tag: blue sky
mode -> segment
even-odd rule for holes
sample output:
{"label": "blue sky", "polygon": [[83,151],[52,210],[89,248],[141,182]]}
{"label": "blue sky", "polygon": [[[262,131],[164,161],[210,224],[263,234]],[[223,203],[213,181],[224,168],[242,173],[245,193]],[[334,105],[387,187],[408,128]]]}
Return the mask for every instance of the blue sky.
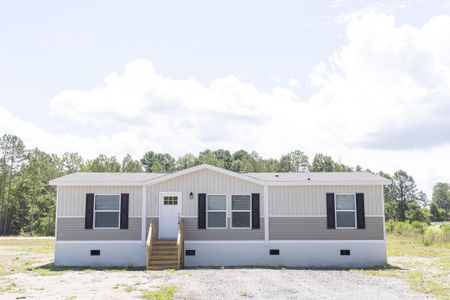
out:
{"label": "blue sky", "polygon": [[429,193],[433,183],[439,180],[450,181],[450,122],[447,116],[450,111],[450,6],[447,1],[420,1],[372,2],[338,1],[79,1],[13,1],[0,3],[0,133],[11,132],[20,135],[29,147],[39,147],[52,152],[78,151],[89,158],[103,152],[121,157],[128,152],[139,158],[146,150],[162,151],[177,155],[209,148],[219,148],[255,150],[267,158],[300,148],[311,155],[317,152],[328,153],[348,164],[366,166],[374,170],[393,171],[402,167],[417,179],[419,186]]}

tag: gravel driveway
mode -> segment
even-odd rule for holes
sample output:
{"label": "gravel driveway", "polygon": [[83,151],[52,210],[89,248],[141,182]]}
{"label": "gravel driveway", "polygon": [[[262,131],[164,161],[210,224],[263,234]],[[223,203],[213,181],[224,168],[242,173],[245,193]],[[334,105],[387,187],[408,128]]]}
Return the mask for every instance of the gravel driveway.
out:
{"label": "gravel driveway", "polygon": [[8,292],[0,295],[1,298],[12,299],[19,297],[38,299],[100,299],[123,299],[142,296],[143,291],[153,290],[163,286],[173,285],[177,286],[175,299],[325,299],[424,299],[432,299],[432,297],[412,292],[406,282],[396,279],[371,276],[359,272],[339,270],[311,270],[234,268],[236,269],[191,269],[176,271],[153,271],[149,272],[139,271],[69,271],[59,272],[55,275],[45,276],[40,274],[24,273],[19,273],[3,277],[3,279],[15,281],[17,293]]}

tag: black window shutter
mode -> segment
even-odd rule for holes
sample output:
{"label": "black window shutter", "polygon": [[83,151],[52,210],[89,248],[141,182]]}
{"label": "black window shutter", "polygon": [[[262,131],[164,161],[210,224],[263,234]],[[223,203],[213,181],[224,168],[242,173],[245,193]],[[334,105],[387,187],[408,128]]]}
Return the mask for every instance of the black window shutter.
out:
{"label": "black window shutter", "polygon": [[85,229],[93,229],[93,220],[94,200],[94,194],[90,193],[86,194],[86,200],[85,219]]}
{"label": "black window shutter", "polygon": [[335,210],[334,193],[328,193],[326,194],[327,214],[327,228],[330,229],[335,229]]}
{"label": "black window shutter", "polygon": [[362,193],[356,193],[356,201],[357,221],[357,228],[360,229],[365,229],[365,218],[364,199],[364,194]]}
{"label": "black window shutter", "polygon": [[252,215],[251,213],[252,221],[252,229],[260,229],[260,194],[258,193],[253,193],[252,196]]}
{"label": "black window shutter", "polygon": [[120,218],[120,229],[128,229],[129,201],[129,194],[127,193],[122,193],[121,196]]}
{"label": "black window shutter", "polygon": [[198,229],[206,229],[206,194],[204,193],[198,193]]}

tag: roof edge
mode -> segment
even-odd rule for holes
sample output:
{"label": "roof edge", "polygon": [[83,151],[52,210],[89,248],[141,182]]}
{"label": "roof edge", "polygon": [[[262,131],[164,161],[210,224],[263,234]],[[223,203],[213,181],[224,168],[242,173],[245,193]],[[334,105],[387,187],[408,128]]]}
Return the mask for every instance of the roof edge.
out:
{"label": "roof edge", "polygon": [[156,184],[201,170],[210,170],[242,180],[263,186],[308,186],[330,185],[334,186],[339,185],[356,185],[360,186],[367,185],[387,185],[391,183],[391,181],[387,179],[359,180],[341,180],[337,181],[331,180],[315,181],[317,180],[302,181],[288,180],[282,181],[262,180],[247,174],[239,173],[207,164],[202,164],[190,168],[167,174],[162,174],[153,178],[134,181],[94,181],[78,180],[63,182],[59,181],[58,178],[49,181],[49,185],[56,186],[151,186]]}
{"label": "roof edge", "polygon": [[267,184],[263,181],[247,175],[235,172],[207,164],[202,164],[196,166],[165,175],[152,179],[145,181],[145,186],[149,186],[168,180],[175,178],[192,173],[197,171],[206,169],[213,171],[236,178],[257,184],[262,185]]}

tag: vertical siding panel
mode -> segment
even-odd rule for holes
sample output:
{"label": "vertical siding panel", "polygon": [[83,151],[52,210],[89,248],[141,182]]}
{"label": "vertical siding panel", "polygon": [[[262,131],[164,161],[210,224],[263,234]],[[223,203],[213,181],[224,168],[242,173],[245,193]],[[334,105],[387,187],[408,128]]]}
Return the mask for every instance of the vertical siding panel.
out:
{"label": "vertical siding panel", "polygon": [[85,193],[108,194],[130,193],[130,216],[140,216],[142,193],[141,187],[123,187],[81,186],[61,186],[59,189],[59,193],[58,216],[76,216],[83,217],[85,213]]}
{"label": "vertical siding panel", "polygon": [[[197,197],[198,193],[217,194],[223,193],[228,194],[236,193],[237,194],[249,194],[253,192],[259,192],[261,196],[261,201],[263,201],[263,188],[258,185],[251,183],[212,171],[208,170],[200,170],[196,172],[175,178],[155,185],[150,187],[147,197],[147,216],[158,215],[157,210],[156,213],[151,212],[157,209],[158,201],[158,191],[165,191],[182,192],[183,197],[182,212],[182,216],[197,216]],[[189,199],[189,193],[194,192],[194,199]],[[261,210],[261,215],[263,215],[263,210]],[[151,207],[155,209],[150,209]]]}
{"label": "vertical siding panel", "polygon": [[343,193],[352,193],[361,192],[365,194],[365,211],[367,215],[379,216],[383,214],[381,200],[382,198],[380,186],[273,186],[269,188],[269,207],[271,216],[278,215],[291,216],[302,215],[300,216],[309,215],[315,216],[319,215],[322,216],[326,214],[325,195],[328,192]]}
{"label": "vertical siding panel", "polygon": [[[77,208],[79,205],[78,201],[75,201],[78,199],[79,189],[77,189],[74,187],[70,187],[71,198],[67,199],[70,203],[69,210],[67,211],[66,212],[67,215],[77,215],[78,210]],[[73,212],[72,214],[70,213]]]}

